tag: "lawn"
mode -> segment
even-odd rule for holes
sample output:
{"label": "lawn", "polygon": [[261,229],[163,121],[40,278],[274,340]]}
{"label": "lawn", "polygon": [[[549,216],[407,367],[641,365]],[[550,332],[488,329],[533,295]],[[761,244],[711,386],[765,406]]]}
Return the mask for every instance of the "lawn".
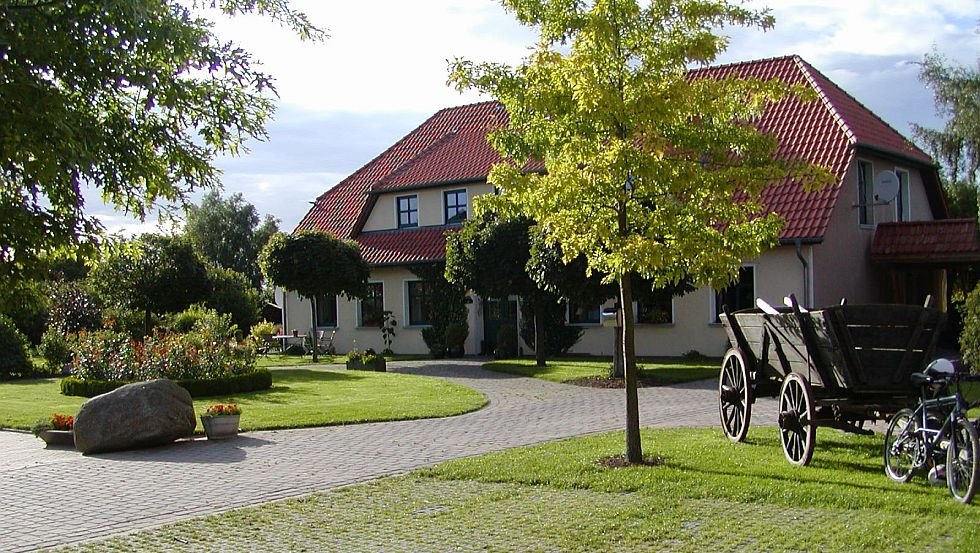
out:
{"label": "lawn", "polygon": [[[271,353],[268,355],[261,355],[257,357],[257,366],[268,368],[310,366],[314,366],[336,364],[345,364],[346,360],[346,354],[330,355],[319,355],[317,363],[313,363],[311,355],[285,355],[277,353]],[[397,361],[427,359],[432,359],[427,355],[386,355],[385,357],[388,362]]]}
{"label": "lawn", "polygon": [[921,477],[905,485],[890,482],[882,471],[879,437],[859,437],[821,428],[813,465],[799,469],[785,462],[774,427],[753,429],[746,444],[730,444],[717,429],[643,430],[645,450],[663,459],[661,465],[610,469],[595,462],[624,448],[621,432],[574,439],[446,463],[406,475],[299,498],[231,511],[77,546],[72,550],[167,551],[179,546],[187,550],[226,550],[247,545],[251,550],[562,551],[940,551],[975,551],[980,539],[980,507],[956,504],[944,488],[931,487]]}
{"label": "lawn", "polygon": [[[548,360],[546,367],[537,367],[533,359],[500,360],[485,364],[483,368],[494,371],[537,378],[554,382],[568,382],[580,379],[600,377],[608,377],[612,361],[607,358],[562,357]],[[721,359],[688,360],[675,358],[643,358],[638,361],[641,379],[652,385],[666,385],[705,379],[715,379],[719,376]]]}
{"label": "lawn", "polygon": [[[273,386],[270,390],[230,396],[195,399],[195,410],[200,415],[209,404],[231,402],[238,403],[242,408],[241,429],[248,430],[306,427],[377,421],[398,420],[451,416],[475,410],[486,404],[486,397],[471,389],[436,378],[394,373],[336,370],[286,369],[273,371]],[[60,395],[58,378],[8,382],[0,384],[0,427],[26,429],[39,419],[48,417],[54,412],[74,414],[85,398]],[[197,431],[202,431],[199,421]]]}

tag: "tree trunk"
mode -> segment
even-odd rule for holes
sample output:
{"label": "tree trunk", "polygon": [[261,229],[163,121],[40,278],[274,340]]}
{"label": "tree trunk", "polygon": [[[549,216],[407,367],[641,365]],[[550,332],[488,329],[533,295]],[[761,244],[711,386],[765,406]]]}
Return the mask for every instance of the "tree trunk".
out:
{"label": "tree trunk", "polygon": [[144,323],[143,336],[144,340],[140,341],[145,341],[145,336],[149,336],[151,331],[151,312],[149,308],[144,309]]}
{"label": "tree trunk", "polygon": [[622,313],[622,341],[619,345],[622,351],[625,373],[626,409],[626,462],[631,463],[642,463],[642,451],[639,422],[637,385],[638,381],[638,372],[635,360],[635,353],[631,279],[628,273],[620,277],[620,298]]}
{"label": "tree trunk", "polygon": [[536,366],[541,367],[546,366],[546,358],[545,343],[546,339],[545,332],[545,325],[543,320],[544,302],[541,294],[535,294],[534,305],[534,320],[535,350]]}
{"label": "tree trunk", "polygon": [[312,346],[312,363],[318,363],[318,347],[319,346],[317,336],[317,301],[315,296],[311,298],[311,314],[312,328],[310,332],[310,338]]}

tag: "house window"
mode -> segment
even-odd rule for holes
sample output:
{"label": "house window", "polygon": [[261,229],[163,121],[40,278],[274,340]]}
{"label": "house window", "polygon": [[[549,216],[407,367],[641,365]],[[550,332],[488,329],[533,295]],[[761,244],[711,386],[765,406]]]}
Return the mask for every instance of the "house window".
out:
{"label": "house window", "polygon": [[857,166],[858,178],[859,214],[859,221],[860,225],[874,225],[874,201],[873,178],[873,167],[871,163],[866,161],[859,161]]}
{"label": "house window", "polygon": [[432,323],[429,311],[430,300],[428,287],[421,281],[409,281],[407,284],[408,308],[408,315],[409,325],[416,326],[428,325]]}
{"label": "house window", "polygon": [[596,325],[600,324],[600,306],[596,305],[580,304],[573,301],[568,301],[568,323],[572,325]]}
{"label": "house window", "polygon": [[467,219],[467,191],[464,189],[460,190],[455,190],[444,192],[445,216],[445,224],[460,223]]}
{"label": "house window", "polygon": [[397,205],[398,228],[418,227],[418,199],[415,194],[410,196],[401,196],[396,199]]}
{"label": "house window", "polygon": [[362,327],[380,327],[383,321],[384,302],[383,301],[383,283],[369,283],[367,296],[360,301],[360,316],[359,325]]}
{"label": "house window", "polygon": [[335,295],[322,296],[317,298],[316,307],[317,327],[337,327],[337,299]]}
{"label": "house window", "polygon": [[896,169],[895,172],[898,178],[899,184],[899,192],[895,199],[896,207],[896,221],[911,221],[911,215],[909,201],[909,172],[901,169]]}
{"label": "house window", "polygon": [[715,313],[714,322],[720,322],[720,315],[723,311],[723,307],[727,306],[731,312],[754,307],[755,287],[754,267],[748,266],[739,269],[738,278],[736,282],[715,294]]}
{"label": "house window", "polygon": [[636,318],[636,322],[640,324],[669,324],[673,323],[673,314],[672,295],[667,291],[658,289],[653,291],[652,295],[648,298],[637,301]]}

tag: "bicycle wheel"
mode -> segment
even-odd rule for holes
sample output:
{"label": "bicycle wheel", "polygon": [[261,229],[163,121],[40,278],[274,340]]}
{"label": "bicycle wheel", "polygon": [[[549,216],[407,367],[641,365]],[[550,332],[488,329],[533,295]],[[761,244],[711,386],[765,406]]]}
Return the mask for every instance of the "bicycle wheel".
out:
{"label": "bicycle wheel", "polygon": [[978,479],[980,479],[980,445],[976,428],[966,417],[962,416],[953,421],[949,445],[947,451],[946,469],[947,483],[951,494],[961,503],[970,503],[976,491]]}
{"label": "bicycle wheel", "polygon": [[912,477],[919,463],[922,450],[922,445],[916,433],[917,425],[912,409],[905,408],[897,412],[892,418],[885,434],[884,457],[885,472],[890,479],[902,483],[908,482]]}

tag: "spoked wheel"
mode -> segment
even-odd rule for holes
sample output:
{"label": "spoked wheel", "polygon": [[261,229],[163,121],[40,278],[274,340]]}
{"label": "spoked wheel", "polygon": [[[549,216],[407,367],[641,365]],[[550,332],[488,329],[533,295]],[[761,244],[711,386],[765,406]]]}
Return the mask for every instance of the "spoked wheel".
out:
{"label": "spoked wheel", "polygon": [[806,466],[812,458],[815,440],[814,405],[810,383],[802,376],[792,372],[784,380],[780,393],[778,422],[780,429],[780,436],[785,456],[791,464],[799,466]]}
{"label": "spoked wheel", "polygon": [[923,446],[916,431],[918,426],[915,420],[913,410],[906,408],[897,412],[892,418],[885,434],[884,457],[885,472],[889,478],[897,482],[904,483],[909,481],[918,467],[924,463],[923,454]]}
{"label": "spoked wheel", "polygon": [[970,503],[976,491],[980,477],[980,446],[977,431],[973,424],[965,417],[960,416],[954,421],[949,445],[947,449],[946,472],[948,486],[952,496],[962,503]]}
{"label": "spoked wheel", "polygon": [[740,442],[745,439],[749,426],[751,415],[751,382],[745,357],[739,349],[731,349],[725,354],[719,379],[719,411],[722,427],[727,437],[734,442]]}

